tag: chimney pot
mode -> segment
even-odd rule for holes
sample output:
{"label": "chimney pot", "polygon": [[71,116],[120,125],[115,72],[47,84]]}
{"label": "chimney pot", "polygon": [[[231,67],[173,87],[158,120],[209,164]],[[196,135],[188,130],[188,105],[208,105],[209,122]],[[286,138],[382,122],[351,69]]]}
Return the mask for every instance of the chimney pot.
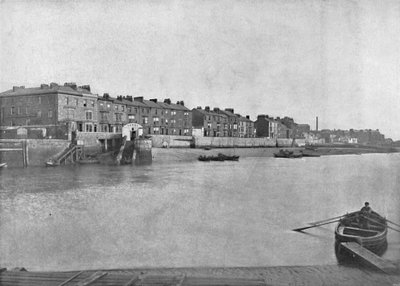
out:
{"label": "chimney pot", "polygon": [[154,99],[151,99],[149,100],[155,103],[157,103],[157,99],[155,97]]}
{"label": "chimney pot", "polygon": [[134,97],[134,101],[144,102],[143,101],[143,96],[139,97]]}

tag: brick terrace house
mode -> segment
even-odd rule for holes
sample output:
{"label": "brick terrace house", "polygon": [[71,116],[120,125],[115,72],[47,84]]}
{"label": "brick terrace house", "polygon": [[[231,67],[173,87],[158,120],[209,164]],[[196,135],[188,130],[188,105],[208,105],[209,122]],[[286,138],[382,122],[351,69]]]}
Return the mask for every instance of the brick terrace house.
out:
{"label": "brick terrace house", "polygon": [[169,97],[162,102],[158,102],[159,106],[162,108],[160,112],[161,113],[159,122],[160,126],[160,134],[165,135],[177,135],[192,136],[192,111],[184,106],[184,101],[177,101],[176,104],[172,103]]}
{"label": "brick terrace house", "polygon": [[247,115],[246,117],[241,116],[240,114],[236,114],[236,115],[238,118],[238,136],[240,137],[247,138],[251,138],[255,137],[255,133],[254,122],[249,119],[251,118]]}
{"label": "brick terrace house", "polygon": [[208,137],[224,137],[228,136],[228,118],[225,114],[220,112],[219,108],[215,108],[212,111],[209,106],[206,106],[205,109],[198,107],[192,110],[193,115],[192,116],[192,122],[193,128],[203,129],[203,136]]}
{"label": "brick terrace house", "polygon": [[225,108],[225,110],[220,110],[220,113],[224,114],[227,116],[228,122],[228,132],[227,136],[230,137],[239,137],[239,128],[238,124],[239,122],[238,118],[236,114],[234,114],[234,109],[232,108]]}
{"label": "brick terrace house", "polygon": [[256,129],[256,137],[258,137],[277,138],[278,132],[278,122],[272,118],[267,115],[259,115],[258,114],[257,119],[254,123],[254,125]]}
{"label": "brick terrace house", "polygon": [[50,85],[43,84],[39,87],[29,88],[13,86],[13,89],[0,93],[0,126],[5,127],[19,126],[24,127],[28,130],[28,136],[32,136],[33,130],[40,128],[47,130],[38,137],[53,138],[65,138],[70,130],[88,130],[94,131],[97,127],[97,96],[92,94],[89,85],[78,86],[74,83],[66,83],[62,86],[52,82]]}
{"label": "brick terrace house", "polygon": [[127,121],[127,114],[126,110],[127,108],[126,104],[119,100],[110,97],[108,93],[104,93],[102,97],[98,97],[97,103],[98,107],[98,122],[100,127],[98,131],[101,132],[107,132],[118,133],[122,132],[122,127]]}

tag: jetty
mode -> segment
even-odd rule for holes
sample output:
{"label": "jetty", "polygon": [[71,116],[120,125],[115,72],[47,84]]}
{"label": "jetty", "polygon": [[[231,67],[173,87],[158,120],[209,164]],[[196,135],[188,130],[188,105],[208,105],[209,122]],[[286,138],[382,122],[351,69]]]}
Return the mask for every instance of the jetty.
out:
{"label": "jetty", "polygon": [[400,274],[399,270],[400,262],[396,260],[397,272],[389,274],[359,265],[348,266],[340,265],[288,266],[264,267],[208,267],[186,268],[149,268],[127,269],[52,272],[9,271],[0,268],[0,286],[17,285],[21,286],[30,285],[59,286],[88,285],[92,286],[107,285],[123,286],[134,285],[155,285],[178,286],[201,285],[205,286],[218,285],[232,286],[306,285],[361,285],[365,286],[374,285],[395,285],[400,284]]}
{"label": "jetty", "polygon": [[370,266],[382,271],[386,273],[393,273],[397,271],[397,268],[395,264],[389,261],[384,259],[372,252],[362,246],[356,242],[342,242],[341,245],[345,250],[356,258],[360,260]]}

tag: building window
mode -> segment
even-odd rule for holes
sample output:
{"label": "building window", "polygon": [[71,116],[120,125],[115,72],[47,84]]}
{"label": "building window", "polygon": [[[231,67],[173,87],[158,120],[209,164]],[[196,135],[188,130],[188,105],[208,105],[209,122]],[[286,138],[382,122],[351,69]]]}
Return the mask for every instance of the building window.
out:
{"label": "building window", "polygon": [[118,105],[114,105],[114,110],[117,111],[118,109]]}
{"label": "building window", "polygon": [[92,111],[86,111],[86,120],[92,120]]}
{"label": "building window", "polygon": [[157,124],[159,121],[159,117],[153,117],[153,124]]}
{"label": "building window", "polygon": [[79,102],[79,100],[77,99],[75,99],[75,105],[78,106]]}
{"label": "building window", "polygon": [[122,117],[122,114],[118,113],[116,113],[115,116],[115,118],[117,122],[121,122],[122,120],[121,121]]}
{"label": "building window", "polygon": [[176,111],[171,111],[171,115],[173,116],[176,115]]}
{"label": "building window", "polygon": [[48,118],[52,118],[53,116],[53,112],[54,111],[50,110],[48,112]]}
{"label": "building window", "polygon": [[190,114],[188,112],[184,112],[184,116],[188,116]]}
{"label": "building window", "polygon": [[129,115],[128,118],[130,120],[135,120],[135,115]]}
{"label": "building window", "polygon": [[38,112],[37,110],[37,116],[39,119],[42,115],[42,113],[40,109]]}
{"label": "building window", "polygon": [[104,103],[102,102],[100,102],[100,107],[104,107]]}
{"label": "building window", "polygon": [[184,129],[184,135],[189,135],[189,129]]}
{"label": "building window", "polygon": [[69,105],[69,97],[67,95],[65,99],[66,99],[66,105]]}
{"label": "building window", "polygon": [[93,100],[91,100],[91,106],[94,107],[95,103],[95,101]]}
{"label": "building window", "polygon": [[10,114],[13,115],[15,114],[15,107],[11,107],[11,109]]}
{"label": "building window", "polygon": [[159,132],[159,127],[153,127],[153,132],[154,134],[158,134]]}
{"label": "building window", "polygon": [[19,115],[23,112],[21,112],[21,107],[17,107],[18,116]]}
{"label": "building window", "polygon": [[86,107],[87,105],[87,101],[88,100],[84,99],[83,106]]}
{"label": "building window", "polygon": [[42,99],[41,96],[38,96],[38,101],[40,105],[42,103]]}
{"label": "building window", "polygon": [[143,117],[143,124],[147,124],[148,122],[148,117]]}
{"label": "building window", "polygon": [[168,119],[165,119],[165,124],[168,125]]}
{"label": "building window", "polygon": [[93,130],[93,128],[91,124],[86,124],[85,127],[85,131],[88,132],[92,132]]}
{"label": "building window", "polygon": [[107,107],[107,108],[111,108],[111,106],[108,102]]}

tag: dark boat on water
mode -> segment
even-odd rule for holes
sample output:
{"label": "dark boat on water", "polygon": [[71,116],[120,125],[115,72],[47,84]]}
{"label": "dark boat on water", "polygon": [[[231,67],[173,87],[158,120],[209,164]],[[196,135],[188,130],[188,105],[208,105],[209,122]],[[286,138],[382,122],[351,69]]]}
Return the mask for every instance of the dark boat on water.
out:
{"label": "dark boat on water", "polygon": [[233,155],[234,156],[230,156],[220,153],[216,156],[204,156],[202,155],[198,157],[198,160],[201,161],[237,161],[239,160],[239,156]]}
{"label": "dark boat on water", "polygon": [[307,151],[300,151],[303,157],[319,157],[322,156],[314,151],[310,150],[309,150],[305,150]]}
{"label": "dark boat on water", "polygon": [[382,255],[385,251],[387,247],[387,224],[386,219],[377,213],[372,211],[371,213],[365,214],[359,211],[344,216],[339,222],[335,229],[335,246],[336,254],[339,258],[343,257],[340,243],[345,242],[355,242],[359,244],[363,247],[378,255]]}
{"label": "dark boat on water", "polygon": [[274,152],[274,157],[279,158],[299,158],[303,157],[303,154],[300,153],[299,155],[297,152],[297,154],[292,151],[280,149],[279,152],[275,153]]}

